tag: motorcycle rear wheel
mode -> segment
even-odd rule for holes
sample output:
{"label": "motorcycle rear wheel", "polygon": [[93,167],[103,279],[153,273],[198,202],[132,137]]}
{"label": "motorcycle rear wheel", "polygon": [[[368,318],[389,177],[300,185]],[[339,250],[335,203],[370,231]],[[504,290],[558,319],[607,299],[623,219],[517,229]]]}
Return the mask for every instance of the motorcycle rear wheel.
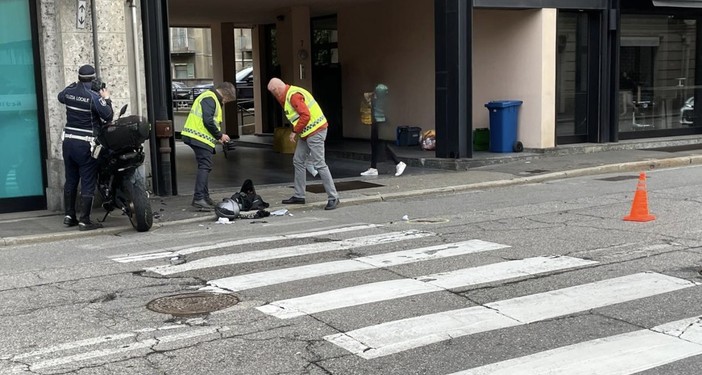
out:
{"label": "motorcycle rear wheel", "polygon": [[139,232],[144,232],[149,230],[153,224],[153,218],[152,209],[149,202],[147,193],[144,184],[138,179],[133,182],[129,179],[125,179],[124,183],[124,190],[127,194],[129,198],[129,205],[128,209],[130,224]]}

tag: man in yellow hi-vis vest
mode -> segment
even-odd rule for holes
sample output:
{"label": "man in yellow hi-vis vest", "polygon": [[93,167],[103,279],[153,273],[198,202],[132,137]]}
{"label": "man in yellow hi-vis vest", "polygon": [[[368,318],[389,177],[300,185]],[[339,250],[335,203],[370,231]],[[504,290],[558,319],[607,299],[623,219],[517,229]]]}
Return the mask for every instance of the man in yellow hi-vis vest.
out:
{"label": "man in yellow hi-vis vest", "polygon": [[213,210],[215,204],[209,196],[208,183],[209,174],[212,169],[212,161],[216,142],[224,143],[230,140],[229,136],[221,132],[221,125],[223,118],[223,104],[236,100],[236,90],[233,84],[229,82],[219,83],[215,88],[206,91],[197,97],[194,101],[184,127],[181,134],[184,143],[190,146],[194,151],[197,164],[197,171],[192,205],[201,210]]}
{"label": "man in yellow hi-vis vest", "polygon": [[314,169],[318,171],[329,199],[324,210],[333,210],[339,205],[339,196],[334,184],[333,178],[325,161],[325,154],[324,143],[326,138],[328,124],[320,106],[311,94],[306,90],[300,87],[288,85],[278,78],[274,78],[269,81],[268,89],[276,98],[283,107],[287,118],[293,127],[290,137],[291,142],[297,142],[293,160],[295,170],[294,183],[294,195],[290,198],[282,201],[283,204],[305,204],[306,174],[306,165],[309,158]]}

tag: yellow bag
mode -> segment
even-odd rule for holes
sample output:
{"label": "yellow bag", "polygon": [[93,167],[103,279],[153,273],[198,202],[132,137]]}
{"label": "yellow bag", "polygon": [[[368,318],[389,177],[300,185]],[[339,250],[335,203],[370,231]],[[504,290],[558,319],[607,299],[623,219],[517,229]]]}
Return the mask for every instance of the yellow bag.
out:
{"label": "yellow bag", "polygon": [[370,103],[369,104],[367,100],[363,99],[362,99],[360,103],[360,113],[361,123],[365,125],[371,125],[372,123],[372,111]]}
{"label": "yellow bag", "polygon": [[296,147],[296,143],[290,142],[289,137],[291,133],[291,127],[287,126],[281,127],[274,127],[273,151],[276,152],[286,154],[293,154]]}

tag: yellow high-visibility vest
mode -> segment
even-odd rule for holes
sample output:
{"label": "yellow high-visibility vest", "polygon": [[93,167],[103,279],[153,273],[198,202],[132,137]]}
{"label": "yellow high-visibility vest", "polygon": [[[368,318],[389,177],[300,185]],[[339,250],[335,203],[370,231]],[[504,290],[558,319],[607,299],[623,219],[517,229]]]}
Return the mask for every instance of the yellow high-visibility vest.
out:
{"label": "yellow high-visibility vest", "polygon": [[302,94],[306,104],[310,112],[310,121],[299,135],[304,138],[310,135],[323,126],[327,121],[319,105],[311,94],[303,88],[294,86],[291,85],[286,96],[284,111],[286,116],[294,128],[299,121],[299,116],[292,105],[290,100],[292,96],[297,93]]}
{"label": "yellow high-visibility vest", "polygon": [[192,106],[188,117],[185,123],[184,128],[181,132],[181,136],[190,137],[206,144],[214,148],[217,141],[205,126],[203,118],[201,101],[205,98],[211,98],[215,101],[216,107],[214,117],[214,121],[219,131],[221,131],[221,124],[223,117],[221,105],[215,92],[208,90],[196,98]]}

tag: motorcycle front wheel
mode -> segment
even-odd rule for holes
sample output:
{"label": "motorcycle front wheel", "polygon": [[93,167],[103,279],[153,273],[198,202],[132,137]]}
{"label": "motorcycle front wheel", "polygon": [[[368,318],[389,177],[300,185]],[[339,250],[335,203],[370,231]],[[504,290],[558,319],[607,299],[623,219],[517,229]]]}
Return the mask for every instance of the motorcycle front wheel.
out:
{"label": "motorcycle front wheel", "polygon": [[153,218],[152,209],[149,202],[147,193],[143,182],[137,179],[133,181],[130,179],[125,179],[123,183],[123,190],[127,193],[129,205],[128,209],[129,219],[133,227],[139,232],[144,232],[149,230],[153,224]]}

